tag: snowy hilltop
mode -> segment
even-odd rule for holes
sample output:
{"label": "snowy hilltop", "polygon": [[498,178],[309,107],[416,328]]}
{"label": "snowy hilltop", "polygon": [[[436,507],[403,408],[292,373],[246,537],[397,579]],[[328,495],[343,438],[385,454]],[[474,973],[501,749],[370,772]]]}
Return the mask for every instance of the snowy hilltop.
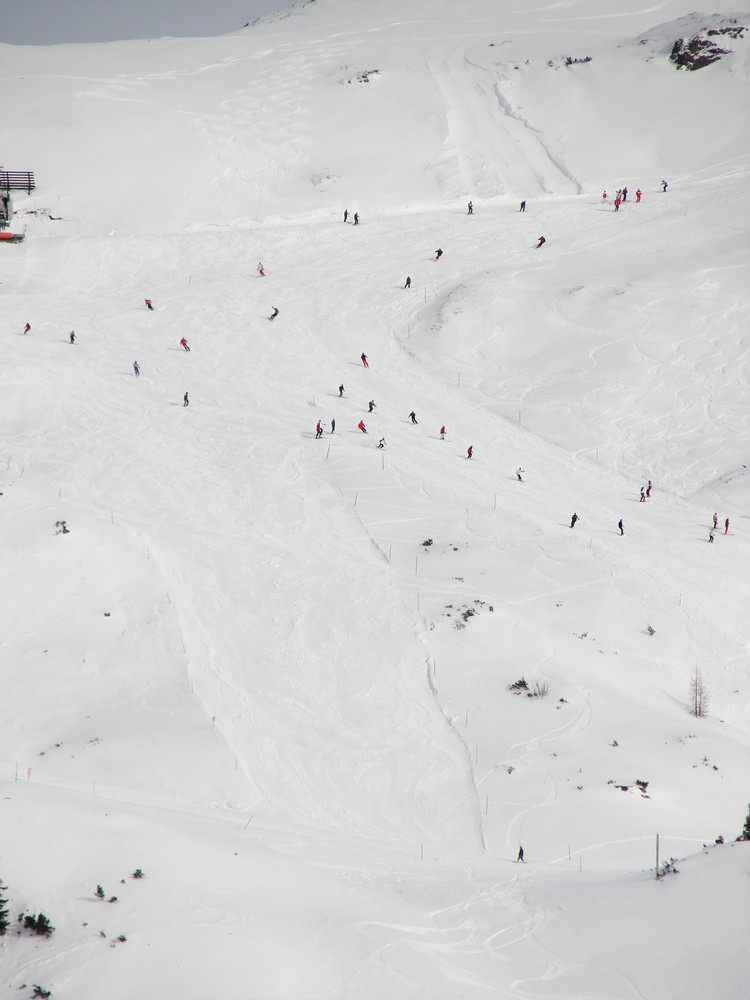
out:
{"label": "snowy hilltop", "polygon": [[[12,226],[23,242],[0,241],[3,372],[0,396],[0,559],[5,587],[0,615],[0,971],[15,997],[130,1000],[134,997],[464,1000],[503,997],[615,1000],[737,1000],[750,981],[747,819],[750,797],[750,648],[747,631],[750,493],[749,118],[750,16],[721,3],[716,14],[692,14],[676,0],[638,11],[592,0],[525,10],[504,1],[314,0],[217,38],[0,48],[4,93],[2,170],[34,170],[36,188],[11,191]],[[709,55],[708,42],[723,52],[688,73],[685,58]]]}

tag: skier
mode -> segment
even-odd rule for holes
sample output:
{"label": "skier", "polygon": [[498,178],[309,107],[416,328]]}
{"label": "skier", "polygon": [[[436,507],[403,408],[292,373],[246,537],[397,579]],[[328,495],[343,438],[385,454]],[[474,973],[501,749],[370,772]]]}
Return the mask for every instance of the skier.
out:
{"label": "skier", "polygon": [[606,202],[608,195],[606,189],[605,189],[602,194],[602,198],[603,202]]}
{"label": "skier", "polygon": [[640,489],[640,495],[639,502],[645,502],[646,497],[645,496],[645,491],[643,485]]}
{"label": "skier", "polygon": [[410,276],[407,276],[406,281],[404,287],[405,289],[409,289],[411,286],[411,280]]}
{"label": "skier", "polygon": [[536,248],[539,248],[543,246],[546,242],[546,240],[544,236],[539,236],[539,241]]}
{"label": "skier", "polygon": [[366,354],[363,351],[361,355],[361,360],[364,367],[368,369],[369,366]]}
{"label": "skier", "polygon": [[183,397],[183,406],[188,408],[189,404],[189,398],[188,393],[186,390]]}
{"label": "skier", "polygon": [[136,377],[139,377],[140,372],[140,368],[138,363],[136,359],[133,364],[133,369]]}
{"label": "skier", "polygon": [[410,418],[412,423],[416,425],[418,422],[416,416],[415,411],[412,410],[409,415]]}
{"label": "skier", "polygon": [[24,329],[23,333],[24,335],[28,334],[29,331],[30,333],[31,328],[30,324],[27,322]]}
{"label": "skier", "polygon": [[322,429],[322,425],[320,420],[318,420],[316,428],[316,436],[315,434],[316,439],[322,438],[323,431]]}
{"label": "skier", "polygon": [[619,211],[620,206],[621,202],[621,198],[619,194],[615,199],[614,204],[614,209],[615,211]]}
{"label": "skier", "polygon": [[522,474],[525,470],[520,467],[516,470],[517,479],[518,481],[523,482],[522,478]]}
{"label": "skier", "polygon": [[626,185],[622,191],[622,202],[625,203],[627,199],[628,190]]}
{"label": "skier", "polygon": [[333,434],[335,431],[335,418],[331,418],[331,429],[330,433]]}
{"label": "skier", "polygon": [[262,262],[259,262],[257,266],[257,270],[259,274],[262,278],[265,274],[264,268]]}
{"label": "skier", "polygon": [[344,393],[345,389],[343,384],[340,384],[339,389],[339,397],[342,397]]}
{"label": "skier", "polygon": [[663,193],[664,192],[665,193],[667,189],[668,185],[666,181],[667,180],[662,180]]}
{"label": "skier", "polygon": [[526,200],[522,200],[520,204],[520,208],[519,211],[525,213],[526,207]]}
{"label": "skier", "polygon": [[355,227],[359,224],[359,217],[357,212],[355,212],[353,218]]}
{"label": "skier", "polygon": [[640,203],[642,195],[642,192],[639,187],[636,191],[636,203]]}
{"label": "skier", "polygon": [[185,337],[184,337],[180,339],[180,344],[186,352],[190,352],[190,348],[187,342]]}
{"label": "skier", "polygon": [[725,529],[724,534],[727,535],[729,530],[730,522],[729,518],[727,517],[725,521]]}
{"label": "skier", "polygon": [[470,200],[468,203],[468,213],[469,215],[473,214],[473,202]]}
{"label": "skier", "polygon": [[652,484],[651,480],[648,480],[648,482],[646,492],[646,498],[650,498],[652,488]]}
{"label": "skier", "polygon": [[372,413],[376,405],[375,400],[371,399],[368,404],[368,412]]}
{"label": "skier", "polygon": [[709,533],[709,540],[708,538],[709,543],[713,543],[714,541],[714,532],[712,528]]}
{"label": "skier", "polygon": [[618,527],[620,531],[621,536],[624,535],[624,530],[622,518],[618,521]]}
{"label": "skier", "polygon": [[363,420],[359,420],[361,421],[357,425],[361,432],[367,434],[367,431],[364,423]]}
{"label": "skier", "polygon": [[571,518],[571,525],[570,523],[571,528],[574,528],[576,523],[579,519],[578,515],[574,512]]}
{"label": "skier", "polygon": [[278,308],[274,306],[273,309],[272,313],[269,318],[271,321],[275,319],[278,316],[279,312]]}
{"label": "skier", "polygon": [[467,450],[467,459],[471,459],[473,456],[473,445],[470,445]]}
{"label": "skier", "polygon": [[381,438],[377,447],[380,449],[384,449],[386,445],[386,442],[384,438]]}
{"label": "skier", "polygon": [[144,301],[147,309],[153,311],[153,307],[152,302],[150,299],[146,298]]}
{"label": "skier", "polygon": [[717,529],[718,525],[718,516],[716,512],[713,515],[713,529]]}
{"label": "skier", "polygon": [[75,331],[71,331],[69,335],[69,340],[71,344],[75,344]]}
{"label": "skier", "polygon": [[343,215],[343,221],[346,223],[348,219],[348,209],[345,209]]}
{"label": "skier", "polygon": [[524,862],[524,851],[522,846],[519,846],[519,850],[517,858],[517,862]]}
{"label": "skier", "polygon": [[435,252],[435,260],[438,261],[443,254],[443,252],[442,248],[438,248]]}
{"label": "skier", "polygon": [[445,439],[446,429],[444,425],[442,425],[440,431],[440,439],[443,440]]}

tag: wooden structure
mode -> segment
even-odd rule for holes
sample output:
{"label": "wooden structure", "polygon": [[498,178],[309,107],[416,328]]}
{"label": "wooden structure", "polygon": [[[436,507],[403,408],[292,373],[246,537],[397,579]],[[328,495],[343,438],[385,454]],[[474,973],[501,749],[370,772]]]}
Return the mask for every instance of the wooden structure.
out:
{"label": "wooden structure", "polygon": [[22,190],[30,194],[35,187],[34,173],[31,171],[11,171],[0,169],[0,190],[7,192],[13,190]]}

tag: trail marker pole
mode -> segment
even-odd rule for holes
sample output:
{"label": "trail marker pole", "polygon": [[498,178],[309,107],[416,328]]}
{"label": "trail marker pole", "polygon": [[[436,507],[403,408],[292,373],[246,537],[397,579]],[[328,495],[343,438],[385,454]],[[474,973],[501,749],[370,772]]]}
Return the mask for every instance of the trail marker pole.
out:
{"label": "trail marker pole", "polygon": [[468,725],[468,720],[469,712],[468,707],[465,714],[465,729]]}
{"label": "trail marker pole", "polygon": [[212,727],[212,731],[214,731],[215,727],[215,725],[216,717],[212,715],[211,719]]}
{"label": "trail marker pole", "polygon": [[328,458],[330,453],[330,449],[331,447],[329,443],[326,454],[326,461]]}
{"label": "trail marker pole", "polygon": [[59,491],[58,495],[58,499],[62,498],[61,497],[62,492],[62,488],[60,488]]}
{"label": "trail marker pole", "polygon": [[460,371],[458,372],[457,385],[460,386],[461,379],[461,375]]}
{"label": "trail marker pole", "polygon": [[358,505],[357,504],[358,496],[358,492],[355,493],[354,506]]}
{"label": "trail marker pole", "polygon": [[656,879],[659,880],[659,866],[660,862],[659,853],[659,833],[656,836]]}
{"label": "trail marker pole", "polygon": [[28,766],[27,771],[27,783],[30,782],[31,772],[32,774],[32,768]]}
{"label": "trail marker pole", "polygon": [[487,794],[486,796],[485,809],[485,815],[488,815],[488,802],[489,798]]}
{"label": "trail marker pole", "polygon": [[476,746],[475,751],[475,765],[478,765],[478,746]]}
{"label": "trail marker pole", "polygon": [[436,674],[436,659],[433,659],[433,676],[437,675]]}
{"label": "trail marker pole", "polygon": [[171,601],[171,599],[169,593],[167,591],[166,596],[169,604],[173,603]]}
{"label": "trail marker pole", "polygon": [[421,843],[420,844],[420,860],[423,860],[424,856],[423,846],[423,842]]}
{"label": "trail marker pole", "polygon": [[389,564],[391,561],[392,547],[393,546],[389,545],[389,551],[388,558]]}
{"label": "trail marker pole", "polygon": [[16,760],[15,767],[15,774],[14,781],[16,781],[17,783],[18,777],[18,763]]}
{"label": "trail marker pole", "polygon": [[415,559],[415,576],[418,575],[418,556],[416,556]]}
{"label": "trail marker pole", "polygon": [[110,512],[111,514],[111,523],[114,524],[114,520],[113,509],[112,507]]}

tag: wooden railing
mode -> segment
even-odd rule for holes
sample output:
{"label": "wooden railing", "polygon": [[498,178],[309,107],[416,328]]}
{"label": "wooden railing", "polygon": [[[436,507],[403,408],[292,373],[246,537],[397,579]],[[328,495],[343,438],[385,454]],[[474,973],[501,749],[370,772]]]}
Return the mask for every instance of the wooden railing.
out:
{"label": "wooden railing", "polygon": [[25,190],[29,195],[35,187],[34,173],[30,171],[12,171],[0,170],[0,190],[10,191],[11,190]]}

